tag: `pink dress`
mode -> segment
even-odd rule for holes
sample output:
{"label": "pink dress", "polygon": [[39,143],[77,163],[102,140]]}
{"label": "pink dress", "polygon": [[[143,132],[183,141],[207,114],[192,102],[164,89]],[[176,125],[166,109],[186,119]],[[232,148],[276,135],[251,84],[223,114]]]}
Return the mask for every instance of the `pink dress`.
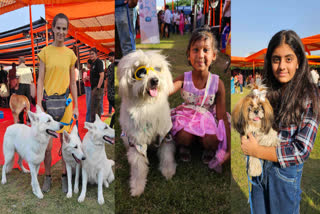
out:
{"label": "pink dress", "polygon": [[184,16],[182,12],[180,15],[179,30],[181,34],[182,35],[183,35],[184,25]]}
{"label": "pink dress", "polygon": [[220,142],[216,154],[216,159],[222,161],[226,151],[227,147],[225,126],[223,120],[217,121],[216,116],[214,103],[216,94],[218,90],[219,80],[219,76],[211,73],[211,81],[209,82],[209,86],[206,99],[202,107],[201,104],[205,94],[206,88],[202,89],[197,89],[194,85],[192,79],[192,71],[184,72],[184,78],[183,87],[181,90],[181,95],[185,102],[171,111],[171,117],[173,126],[171,131],[172,135],[176,135],[181,129],[191,134],[196,136],[203,137],[207,134],[208,135],[216,135]]}

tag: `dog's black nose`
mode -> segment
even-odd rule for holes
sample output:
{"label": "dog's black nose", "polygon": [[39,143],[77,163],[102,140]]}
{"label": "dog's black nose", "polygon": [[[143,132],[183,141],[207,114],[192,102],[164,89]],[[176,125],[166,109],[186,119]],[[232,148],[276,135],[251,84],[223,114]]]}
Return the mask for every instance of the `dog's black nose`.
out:
{"label": "dog's black nose", "polygon": [[259,113],[259,110],[254,110],[254,113],[257,114]]}
{"label": "dog's black nose", "polygon": [[159,80],[156,78],[152,78],[150,81],[150,82],[152,86],[156,86],[158,84]]}
{"label": "dog's black nose", "polygon": [[87,158],[84,156],[83,155],[82,160],[85,160]]}

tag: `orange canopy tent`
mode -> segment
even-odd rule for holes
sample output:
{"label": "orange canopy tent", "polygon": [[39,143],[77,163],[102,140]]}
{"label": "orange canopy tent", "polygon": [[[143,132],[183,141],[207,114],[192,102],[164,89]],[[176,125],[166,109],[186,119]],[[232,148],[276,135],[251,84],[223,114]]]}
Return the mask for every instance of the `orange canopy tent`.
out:
{"label": "orange canopy tent", "polygon": [[[253,69],[257,66],[263,66],[264,62],[264,59],[267,51],[267,47],[257,52],[246,57],[238,57],[232,56],[231,59],[231,66],[240,67],[253,67]],[[311,51],[315,51],[320,50],[320,34],[312,36],[303,38],[301,40],[305,48],[305,51],[309,54],[307,55],[308,63],[311,65],[320,65],[320,56],[315,56],[310,53]]]}

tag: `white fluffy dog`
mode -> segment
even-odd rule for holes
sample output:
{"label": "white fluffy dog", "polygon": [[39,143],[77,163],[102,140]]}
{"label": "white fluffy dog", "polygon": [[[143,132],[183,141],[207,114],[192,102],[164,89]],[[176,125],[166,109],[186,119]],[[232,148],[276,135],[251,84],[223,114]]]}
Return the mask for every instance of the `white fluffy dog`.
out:
{"label": "white fluffy dog", "polygon": [[[168,100],[169,93],[173,88],[172,76],[169,70],[169,65],[164,56],[154,52],[145,52],[138,50],[123,57],[119,63],[117,73],[119,80],[119,93],[121,97],[120,118],[120,122],[123,133],[123,141],[128,143],[127,150],[128,159],[131,169],[130,187],[132,196],[138,196],[142,194],[146,185],[148,169],[147,146],[159,139],[160,144],[171,128],[172,124],[170,116],[170,110]],[[175,174],[176,169],[176,165],[174,157],[175,147],[173,143],[164,142],[160,146],[158,153],[160,160],[160,164],[159,169],[168,180]]]}
{"label": "white fluffy dog", "polygon": [[79,183],[80,165],[81,161],[85,160],[86,158],[82,150],[82,146],[80,138],[78,134],[78,130],[77,126],[74,126],[71,133],[69,134],[65,131],[64,130],[63,134],[62,155],[66,165],[67,174],[68,182],[68,187],[67,198],[71,198],[72,196],[72,169],[75,169],[75,177],[74,192],[77,193],[79,192]]}
{"label": "white fluffy dog", "polygon": [[3,146],[3,150],[5,162],[2,171],[2,179],[1,183],[4,184],[7,182],[6,173],[12,169],[14,162],[14,157],[15,151],[19,154],[19,158],[18,163],[24,173],[30,172],[22,166],[22,161],[23,159],[27,161],[30,169],[31,175],[31,179],[32,191],[39,199],[43,199],[43,195],[39,186],[37,177],[40,164],[44,159],[47,146],[49,142],[50,137],[58,137],[56,131],[60,130],[63,126],[58,122],[54,121],[52,117],[41,110],[41,108],[37,105],[37,113],[33,113],[30,111],[28,111],[28,115],[30,119],[31,123],[31,127],[23,124],[15,124],[8,127],[5,133],[4,137]]}
{"label": "white fluffy dog", "polygon": [[83,202],[85,198],[86,194],[87,181],[98,184],[98,201],[99,205],[104,204],[103,189],[103,183],[107,189],[110,183],[114,180],[114,174],[112,170],[112,166],[114,165],[114,161],[107,159],[107,156],[105,152],[105,143],[114,144],[115,131],[111,128],[105,123],[101,121],[97,114],[94,123],[85,122],[85,127],[88,131],[85,136],[83,140],[82,148],[84,153],[86,157],[86,160],[82,161],[82,190],[77,202]]}

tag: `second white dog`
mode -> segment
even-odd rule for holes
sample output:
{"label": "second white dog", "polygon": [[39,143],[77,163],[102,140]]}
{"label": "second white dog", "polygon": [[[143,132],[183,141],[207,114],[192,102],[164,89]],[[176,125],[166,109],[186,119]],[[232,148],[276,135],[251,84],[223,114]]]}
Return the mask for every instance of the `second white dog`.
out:
{"label": "second white dog", "polygon": [[85,160],[86,158],[82,150],[81,146],[82,146],[80,138],[78,135],[78,131],[77,126],[74,126],[72,131],[69,135],[65,130],[63,133],[63,138],[62,153],[66,166],[68,182],[68,187],[67,198],[71,198],[72,196],[72,169],[75,169],[75,177],[74,192],[77,193],[79,192],[79,184],[80,164],[81,160]]}
{"label": "second white dog", "polygon": [[77,202],[83,202],[86,196],[86,192],[87,182],[94,183],[98,184],[98,201],[99,205],[104,204],[103,189],[103,183],[107,189],[110,183],[114,180],[114,174],[112,170],[112,166],[114,165],[114,161],[108,159],[105,150],[105,143],[114,144],[115,131],[111,128],[105,123],[101,121],[97,114],[94,123],[85,122],[85,127],[88,131],[85,136],[83,140],[82,148],[84,153],[86,157],[86,160],[82,161],[82,190]]}
{"label": "second white dog", "polygon": [[15,124],[8,127],[5,133],[4,137],[3,146],[3,150],[5,162],[2,171],[2,179],[1,183],[4,184],[7,182],[6,175],[12,169],[14,162],[14,157],[15,151],[19,154],[19,158],[18,163],[24,173],[30,172],[22,166],[22,161],[23,159],[27,161],[30,169],[31,175],[31,179],[32,191],[39,199],[43,199],[43,194],[40,189],[37,177],[40,166],[40,163],[44,160],[45,154],[46,149],[49,142],[50,137],[58,137],[57,131],[64,127],[60,123],[55,121],[51,116],[42,111],[38,105],[37,107],[37,113],[33,113],[30,111],[28,111],[28,115],[30,119],[31,123],[31,127],[23,124]]}

